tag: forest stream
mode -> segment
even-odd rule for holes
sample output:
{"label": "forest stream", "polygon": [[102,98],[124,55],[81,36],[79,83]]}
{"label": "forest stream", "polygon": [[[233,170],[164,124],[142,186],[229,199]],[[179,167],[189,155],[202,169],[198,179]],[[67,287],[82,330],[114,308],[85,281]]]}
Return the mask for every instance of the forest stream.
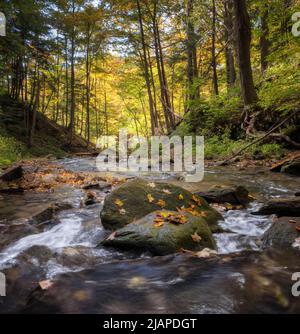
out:
{"label": "forest stream", "polygon": [[[223,214],[225,219],[222,226],[226,232],[215,235],[218,248],[218,256],[206,259],[197,258],[187,254],[180,254],[154,257],[147,253],[139,254],[117,251],[99,246],[99,242],[107,236],[107,231],[102,227],[99,216],[105,196],[111,191],[107,189],[97,190],[97,195],[100,199],[99,203],[89,206],[80,205],[85,191],[68,186],[62,187],[50,193],[26,192],[22,194],[3,194],[0,204],[0,223],[3,225],[28,219],[39,207],[43,207],[51,202],[70,201],[74,207],[62,210],[57,214],[56,221],[44,226],[42,231],[19,238],[3,249],[0,254],[0,270],[6,273],[9,280],[7,297],[0,299],[0,313],[161,313],[190,313],[194,314],[213,313],[300,313],[300,300],[291,295],[292,273],[300,271],[299,258],[293,252],[269,250],[261,250],[261,237],[271,225],[273,216],[255,216],[251,214],[270,198],[292,196],[300,189],[300,178],[257,169],[239,170],[233,167],[212,167],[206,169],[204,182],[188,184],[172,174],[143,175],[153,183],[162,181],[178,185],[192,192],[201,191],[217,184],[236,184],[245,186],[255,199],[247,209],[229,210]],[[97,174],[94,158],[69,158],[55,161],[66,169],[78,172]],[[38,282],[53,285],[51,289],[41,289]],[[137,175],[126,175],[128,179]]]}

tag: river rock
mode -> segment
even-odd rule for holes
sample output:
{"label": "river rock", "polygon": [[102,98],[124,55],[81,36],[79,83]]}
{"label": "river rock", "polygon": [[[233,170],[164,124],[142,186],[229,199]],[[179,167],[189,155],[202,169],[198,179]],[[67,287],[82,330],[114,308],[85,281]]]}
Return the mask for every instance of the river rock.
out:
{"label": "river rock", "polygon": [[20,221],[12,222],[14,223],[8,222],[0,226],[0,250],[8,246],[12,243],[26,236],[39,233],[38,229],[33,226],[32,226],[25,220]]}
{"label": "river rock", "polygon": [[296,227],[300,228],[300,218],[294,219],[296,218],[282,217],[272,224],[270,228],[264,235],[262,239],[262,244],[263,248],[271,247],[281,249],[281,250],[298,249],[300,252],[300,241],[298,247],[297,245],[300,240],[300,234]]}
{"label": "river rock", "polygon": [[281,172],[284,173],[293,175],[298,176],[300,176],[300,158],[297,159],[291,162],[286,164],[281,168]]}
{"label": "river rock", "polygon": [[22,178],[23,174],[23,170],[22,166],[15,166],[13,167],[12,167],[3,172],[0,176],[0,180],[7,182],[9,182],[17,180],[21,178]]}
{"label": "river rock", "polygon": [[28,266],[33,264],[37,265],[43,265],[47,264],[47,262],[53,258],[53,253],[49,247],[39,245],[35,245],[24,251],[17,257],[17,261],[24,263],[28,262]]}
{"label": "river rock", "polygon": [[199,192],[195,194],[203,198],[210,203],[217,203],[221,204],[224,203],[228,203],[234,205],[242,205],[244,206],[248,204],[251,200],[249,196],[249,191],[245,188],[242,186],[234,186],[230,187],[226,186],[216,186],[212,188],[207,192]]}
{"label": "river rock", "polygon": [[300,216],[300,197],[293,197],[291,198],[273,199],[271,200],[261,208],[258,212],[254,212],[253,214],[258,215],[270,215],[275,214],[279,217],[287,216],[298,217]]}
{"label": "river rock", "polygon": [[[149,251],[155,255],[165,255],[178,252],[182,249],[197,251],[201,251],[205,248],[216,249],[216,244],[204,217],[196,217],[189,213],[180,214],[172,211],[158,211],[152,213],[141,219],[126,226],[110,235],[101,245],[110,246],[120,249]],[[183,218],[186,223],[174,223],[172,220],[156,218],[162,215],[177,218]]]}
{"label": "river rock", "polygon": [[92,253],[92,249],[87,247],[82,246],[78,246],[76,247],[68,247],[64,248],[62,252],[58,254],[56,254],[56,259],[62,266],[67,267],[85,267],[94,265],[96,262],[96,260]]}
{"label": "river rock", "polygon": [[206,221],[213,232],[219,231],[220,229],[218,222],[224,218],[203,199],[194,195],[188,191],[172,184],[148,182],[140,179],[136,179],[122,185],[106,197],[101,215],[102,224],[106,229],[115,230],[119,229],[147,215],[152,212],[162,209],[173,211],[183,207],[188,208],[192,206],[195,210],[206,214]]}

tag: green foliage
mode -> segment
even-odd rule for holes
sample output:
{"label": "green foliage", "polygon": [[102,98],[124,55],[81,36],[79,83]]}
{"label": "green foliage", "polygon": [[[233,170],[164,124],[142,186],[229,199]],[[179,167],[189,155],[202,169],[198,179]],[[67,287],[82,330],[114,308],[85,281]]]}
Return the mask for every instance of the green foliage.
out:
{"label": "green foliage", "polygon": [[3,127],[0,124],[0,167],[6,165],[13,163],[24,158],[29,158],[30,156],[25,144],[19,141],[13,137],[9,136]]}
{"label": "green foliage", "polygon": [[240,98],[236,96],[226,95],[221,95],[223,96],[214,97],[208,100],[204,100],[196,101],[187,119],[187,123],[192,131],[198,134],[209,136],[217,135],[221,136],[225,133],[229,133],[233,135],[236,129],[240,124],[242,109],[242,102]]}
{"label": "green foliage", "polygon": [[[230,156],[250,143],[250,141],[242,140],[233,140],[229,139],[226,135],[221,136],[223,137],[214,136],[205,140],[205,158],[209,160],[218,160],[230,157]],[[273,143],[271,144],[264,144],[262,145],[258,144],[252,146],[241,155],[242,158],[257,159],[273,159],[271,158],[280,159],[284,155],[285,151],[280,144]]]}

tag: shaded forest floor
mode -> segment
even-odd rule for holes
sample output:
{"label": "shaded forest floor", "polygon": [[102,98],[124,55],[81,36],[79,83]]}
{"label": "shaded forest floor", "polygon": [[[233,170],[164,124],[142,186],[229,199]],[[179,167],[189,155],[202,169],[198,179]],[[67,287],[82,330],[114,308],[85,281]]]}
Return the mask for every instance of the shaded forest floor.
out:
{"label": "shaded forest floor", "polygon": [[28,137],[24,117],[24,111],[21,104],[6,97],[0,97],[0,168],[23,159],[29,159],[37,157],[44,157],[50,155],[59,158],[66,156],[69,154],[75,154],[79,152],[91,152],[95,149],[93,145],[88,146],[86,141],[79,136],[75,136],[71,148],[68,142],[68,130],[50,120],[43,115],[38,113],[33,147],[29,149],[27,145]]}

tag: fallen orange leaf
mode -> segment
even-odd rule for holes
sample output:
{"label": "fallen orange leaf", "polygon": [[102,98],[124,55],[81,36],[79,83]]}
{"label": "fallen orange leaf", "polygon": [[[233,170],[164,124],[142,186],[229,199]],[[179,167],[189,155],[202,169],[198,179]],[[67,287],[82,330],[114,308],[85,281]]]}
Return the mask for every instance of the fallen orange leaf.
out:
{"label": "fallen orange leaf", "polygon": [[123,207],[124,205],[124,204],[120,199],[116,199],[118,200],[115,200],[115,204],[120,207]]}
{"label": "fallen orange leaf", "polygon": [[153,203],[155,201],[154,197],[150,194],[147,195],[147,196],[149,203]]}
{"label": "fallen orange leaf", "polygon": [[158,205],[163,208],[166,206],[166,202],[164,200],[160,199],[157,203],[157,205]]}

